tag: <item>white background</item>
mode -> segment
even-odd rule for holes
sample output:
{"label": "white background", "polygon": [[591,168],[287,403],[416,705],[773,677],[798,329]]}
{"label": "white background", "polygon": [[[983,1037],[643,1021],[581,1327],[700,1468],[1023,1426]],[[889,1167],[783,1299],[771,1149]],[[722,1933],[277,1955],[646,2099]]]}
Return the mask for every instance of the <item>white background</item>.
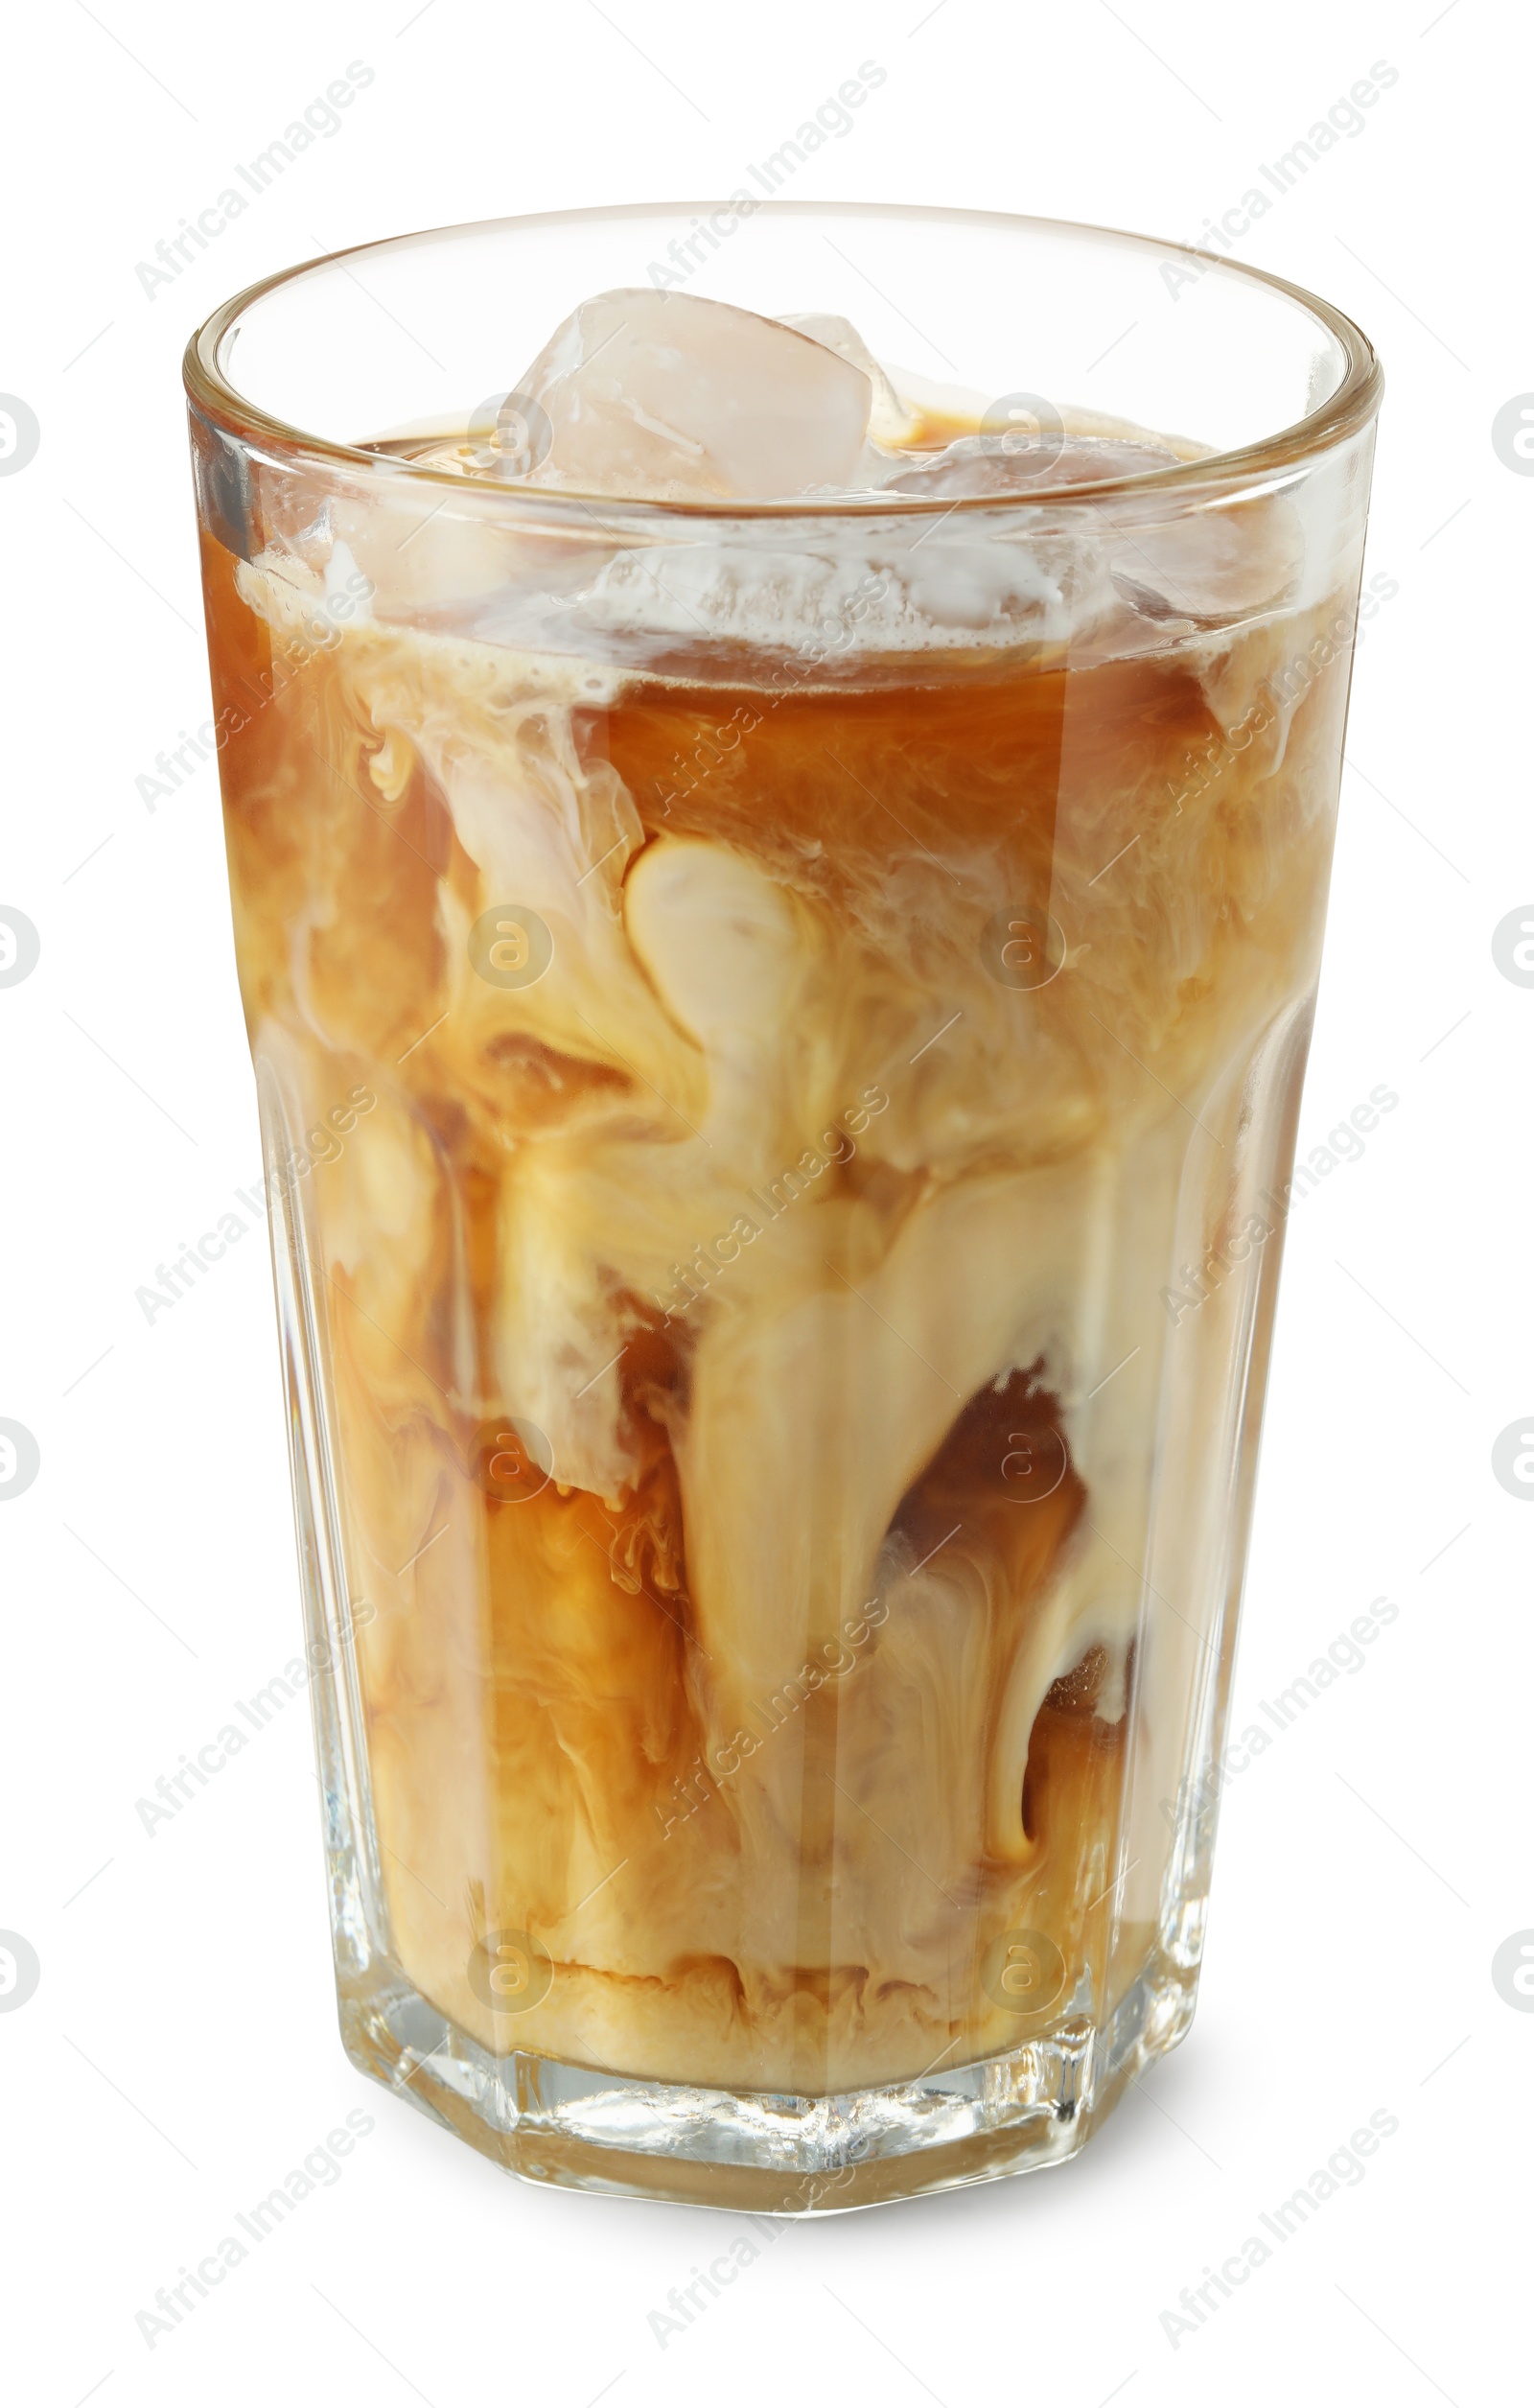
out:
{"label": "white background", "polygon": [[[36,1995],[0,2018],[8,2393],[22,2408],[285,2399],[641,2401],[1045,2398],[1065,2408],[1367,2396],[1470,2408],[1518,2395],[1533,2025],[1493,1988],[1493,1951],[1534,1921],[1528,1845],[1528,1503],[1496,1485],[1492,1442],[1534,1403],[1526,1220],[1531,992],[1498,972],[1491,931],[1532,895],[1526,682],[1534,480],[1498,459],[1492,417],[1534,382],[1526,275],[1528,27],[1476,0],[1271,7],[908,0],[892,14],[839,0],[740,6],[546,0],[538,7],[282,5],[258,11],[60,0],[10,33],[1,384],[36,412],[37,456],[3,479],[6,850],[0,899],[36,923],[41,964],[0,994],[8,1147],[1,1413],[36,1434],[41,1474],[0,1508],[5,1580],[0,1918],[41,1960]],[[178,363],[186,334],[225,293],[313,250],[457,219],[732,188],[868,58],[888,82],[795,179],[795,195],[949,202],[1081,218],[1192,240],[1382,58],[1400,81],[1239,246],[1349,310],[1379,342],[1388,375],[1368,566],[1400,583],[1360,648],[1325,979],[1301,1134],[1308,1149],[1383,1082],[1400,1106],[1291,1220],[1235,1709],[1238,1729],[1382,1592],[1399,1620],[1227,1792],[1197,2026],[1067,2170],[790,2230],[664,2350],[647,2318],[739,2229],[707,2213],[519,2186],[350,2069],[337,2038],[309,1734],[297,1703],[151,1839],[133,1806],[296,1651],[299,1621],[266,1241],[257,1231],[151,1327],[133,1292],[230,1205],[259,1161],[211,764],[150,813],[134,781],[207,707]],[[356,2107],[376,2122],[344,2169],[152,2350],[134,2317]],[[358,58],[377,72],[342,123],[152,300],[134,267]],[[1169,2337],[1160,2317],[1378,2109],[1400,2123],[1366,2169],[1193,2334]]]}

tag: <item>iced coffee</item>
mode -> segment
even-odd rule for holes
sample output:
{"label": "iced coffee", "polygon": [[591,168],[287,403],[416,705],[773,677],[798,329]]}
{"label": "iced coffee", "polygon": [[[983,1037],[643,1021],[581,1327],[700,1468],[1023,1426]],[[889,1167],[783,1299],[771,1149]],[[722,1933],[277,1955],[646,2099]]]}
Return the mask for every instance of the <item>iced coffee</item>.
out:
{"label": "iced coffee", "polygon": [[503,392],[426,423],[349,429],[378,469],[286,489],[238,542],[211,510],[203,538],[241,979],[275,1158],[361,1085],[378,1102],[304,1178],[273,1186],[309,1417],[310,1539],[346,1657],[337,1697],[356,1829],[339,1910],[361,2045],[455,2121],[483,2120],[486,2069],[551,2065],[593,2098],[813,2103],[858,2097],[873,2146],[944,2079],[1000,2066],[1019,2099],[1047,2065],[1127,2062],[1191,1932],[1174,1899],[1193,1840],[1178,1790],[1222,1700],[1224,1601],[1241,1570],[1229,1497],[1253,1428],[1329,859],[1357,563],[1317,547],[1304,491],[1276,479],[1183,507],[1176,479],[1210,453],[1197,432],[932,384],[877,361],[848,321],[636,287],[580,303]]}

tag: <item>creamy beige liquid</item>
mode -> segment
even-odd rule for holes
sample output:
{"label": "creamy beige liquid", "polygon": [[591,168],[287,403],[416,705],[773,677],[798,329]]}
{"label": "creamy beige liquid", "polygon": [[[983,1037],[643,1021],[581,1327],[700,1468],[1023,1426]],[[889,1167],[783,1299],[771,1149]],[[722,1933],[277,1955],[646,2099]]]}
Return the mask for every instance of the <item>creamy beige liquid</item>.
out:
{"label": "creamy beige liquid", "polygon": [[1127,1754],[1143,1715],[1141,1588],[1176,1240],[1197,1147],[1201,1229],[1219,1241],[1246,1064],[1313,980],[1343,681],[1289,674],[1337,605],[1286,607],[1283,529],[1255,510],[1220,526],[1216,569],[1243,591],[1244,622],[1220,630],[1207,592],[1171,627],[1130,579],[1082,635],[894,646],[865,635],[807,670],[779,644],[677,636],[624,669],[379,610],[295,656],[292,633],[318,588],[296,554],[239,565],[207,543],[219,701],[242,719],[222,758],[240,954],[253,1048],[276,1068],[297,1138],[360,1082],[380,1100],[301,1185],[340,1441],[336,1468],[352,1596],[376,1609],[357,1641],[380,1859],[397,1960],[423,1995],[483,2043],[668,2080],[814,2093],[900,2079],[1015,2046],[1135,1958],[1115,1892]]}

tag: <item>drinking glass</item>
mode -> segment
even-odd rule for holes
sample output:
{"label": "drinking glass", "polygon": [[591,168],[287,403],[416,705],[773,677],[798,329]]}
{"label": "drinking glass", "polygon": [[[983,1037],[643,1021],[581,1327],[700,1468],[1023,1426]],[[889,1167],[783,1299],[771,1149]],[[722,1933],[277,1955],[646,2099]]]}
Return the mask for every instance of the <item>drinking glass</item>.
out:
{"label": "drinking glass", "polygon": [[[1004,216],[754,200],[517,219],[383,242],[280,273],[225,304],[191,340],[186,367],[238,966],[260,1101],[342,2034],[355,2063],[517,2173],[551,2184],[792,2213],[870,2204],[1062,2160],[1191,2021],[1292,1148],[1324,915],[1381,375],[1368,342],[1336,309],[1271,276],[1145,238]],[[554,435],[541,393],[513,383],[572,309],[607,292],[808,313],[817,340],[878,362],[873,430],[910,458],[874,490],[642,500],[539,477]]]}

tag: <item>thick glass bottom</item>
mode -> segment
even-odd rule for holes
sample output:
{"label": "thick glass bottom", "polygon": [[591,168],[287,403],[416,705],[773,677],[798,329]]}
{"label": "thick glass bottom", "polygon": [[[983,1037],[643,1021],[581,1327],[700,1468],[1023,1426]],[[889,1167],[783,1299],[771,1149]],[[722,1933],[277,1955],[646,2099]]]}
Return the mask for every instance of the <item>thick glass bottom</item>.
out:
{"label": "thick glass bottom", "polygon": [[1192,2021],[1197,1974],[1156,1952],[1102,2026],[1076,2015],[1006,2053],[907,2082],[821,2097],[734,2092],[632,2078],[521,2051],[493,2056],[382,1965],[341,1993],[340,2019],[345,2048],[355,2065],[519,2177],[554,2186],[781,2216],[832,2213],[992,2180],[1063,2162],[1075,2155],[1134,2077],[1181,2040]]}

